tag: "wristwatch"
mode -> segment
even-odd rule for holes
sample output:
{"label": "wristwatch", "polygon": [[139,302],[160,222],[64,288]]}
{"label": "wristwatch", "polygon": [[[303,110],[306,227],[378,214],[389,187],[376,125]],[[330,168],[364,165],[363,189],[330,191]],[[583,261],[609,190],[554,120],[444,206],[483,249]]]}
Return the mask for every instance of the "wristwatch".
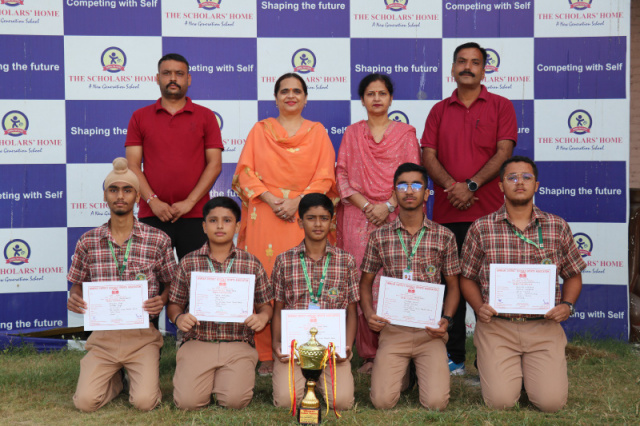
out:
{"label": "wristwatch", "polygon": [[448,322],[448,324],[447,331],[451,330],[452,327],[454,322],[452,317],[446,315],[442,315],[441,319],[442,318],[446,319]]}
{"label": "wristwatch", "polygon": [[471,192],[473,192],[477,191],[479,187],[478,184],[470,179],[466,179],[466,181],[468,188]]}
{"label": "wristwatch", "polygon": [[393,213],[395,209],[395,206],[394,206],[388,201],[385,203],[388,209],[389,213]]}
{"label": "wristwatch", "polygon": [[563,301],[559,303],[561,304],[565,304],[570,307],[570,315],[576,314],[575,313],[575,308],[573,304],[567,301]]}

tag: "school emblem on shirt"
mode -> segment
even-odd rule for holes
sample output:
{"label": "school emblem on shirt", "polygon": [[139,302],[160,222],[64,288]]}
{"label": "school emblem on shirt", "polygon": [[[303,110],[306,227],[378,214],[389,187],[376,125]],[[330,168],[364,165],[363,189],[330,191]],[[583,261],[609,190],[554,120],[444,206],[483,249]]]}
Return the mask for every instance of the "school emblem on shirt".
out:
{"label": "school emblem on shirt", "polygon": [[292,64],[294,68],[293,71],[298,73],[305,74],[315,71],[316,63],[316,58],[314,53],[309,49],[305,48],[301,48],[294,53],[292,57]]}
{"label": "school emblem on shirt", "polygon": [[544,258],[541,263],[541,264],[546,265],[550,265],[552,264],[552,260],[549,258]]}
{"label": "school emblem on shirt", "polygon": [[410,124],[408,116],[403,112],[399,110],[398,110],[393,111],[388,113],[388,118],[393,121],[400,122],[407,124]]}
{"label": "school emblem on shirt", "polygon": [[335,300],[337,299],[339,294],[338,289],[334,287],[328,290],[327,294],[330,299]]}
{"label": "school emblem on shirt", "polygon": [[571,10],[572,9],[579,10],[584,10],[588,8],[591,8],[591,5],[593,0],[568,0],[570,5]]}
{"label": "school emblem on shirt", "polygon": [[200,8],[207,10],[212,10],[220,8],[222,0],[197,0],[198,6]]}
{"label": "school emblem on shirt", "polygon": [[500,64],[500,57],[496,50],[486,48],[487,56],[487,61],[485,65],[485,74],[491,74],[498,71]]}
{"label": "school emblem on shirt", "polygon": [[406,10],[409,0],[384,0],[385,5],[387,10],[395,11],[399,11]]}
{"label": "school emblem on shirt", "polygon": [[103,71],[106,71],[112,73],[117,73],[125,70],[125,67],[127,59],[125,54],[123,50],[117,47],[113,46],[104,50],[101,55],[101,63],[103,67]]}
{"label": "school emblem on shirt", "polygon": [[30,247],[26,241],[19,239],[15,239],[9,241],[4,248],[4,255],[6,262],[6,264],[10,264],[16,266],[22,265],[29,262],[29,259],[31,255],[31,251]]}
{"label": "school emblem on shirt", "polygon": [[147,278],[146,274],[142,273],[139,273],[135,275],[135,280],[147,280]]}
{"label": "school emblem on shirt", "polygon": [[592,255],[593,247],[593,242],[591,238],[587,234],[583,233],[577,233],[572,236],[580,254],[583,258],[588,257]]}
{"label": "school emblem on shirt", "polygon": [[436,269],[435,265],[428,265],[425,270],[427,275],[430,276],[431,276],[435,275],[436,271]]}
{"label": "school emblem on shirt", "polygon": [[218,125],[220,130],[224,129],[223,128],[224,122],[222,117],[218,112],[214,111],[212,112],[215,114]]}
{"label": "school emblem on shirt", "polygon": [[13,110],[6,113],[2,119],[2,127],[4,131],[4,135],[8,135],[14,137],[22,136],[27,134],[27,130],[29,126],[29,121],[27,117],[23,112],[17,110]]}
{"label": "school emblem on shirt", "polygon": [[590,133],[590,130],[592,126],[592,118],[590,114],[585,110],[574,110],[569,116],[568,121],[568,125],[571,133],[581,135],[586,133]]}

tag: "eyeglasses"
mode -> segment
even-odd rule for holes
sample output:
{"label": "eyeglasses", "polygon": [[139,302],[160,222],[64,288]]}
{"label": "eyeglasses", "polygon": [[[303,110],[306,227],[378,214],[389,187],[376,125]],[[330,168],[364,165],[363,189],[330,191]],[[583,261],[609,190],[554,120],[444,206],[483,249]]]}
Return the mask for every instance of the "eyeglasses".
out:
{"label": "eyeglasses", "polygon": [[533,174],[529,173],[512,173],[505,176],[506,180],[510,183],[511,183],[515,184],[519,182],[528,183],[533,182],[535,181],[535,177]]}
{"label": "eyeglasses", "polygon": [[421,183],[414,182],[410,184],[405,183],[401,183],[396,185],[396,189],[400,192],[407,192],[409,187],[415,192],[419,191],[425,186]]}

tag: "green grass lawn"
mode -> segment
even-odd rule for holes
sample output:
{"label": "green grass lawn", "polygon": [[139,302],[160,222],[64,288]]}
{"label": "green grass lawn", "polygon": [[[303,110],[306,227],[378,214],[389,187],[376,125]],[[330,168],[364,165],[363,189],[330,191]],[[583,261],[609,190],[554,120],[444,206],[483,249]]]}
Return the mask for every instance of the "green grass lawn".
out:
{"label": "green grass lawn", "polygon": [[[354,373],[356,384],[356,406],[337,421],[331,412],[325,419],[326,424],[390,425],[430,423],[499,425],[582,424],[640,424],[640,352],[637,346],[618,342],[600,342],[585,340],[574,340],[567,349],[570,386],[568,406],[557,414],[543,414],[529,404],[524,394],[517,408],[504,411],[496,411],[486,408],[482,401],[479,385],[473,383],[478,374],[472,366],[475,353],[470,338],[467,343],[468,349],[467,377],[452,377],[450,404],[445,412],[429,412],[419,405],[417,388],[402,397],[394,410],[376,411],[368,398],[370,377]],[[172,402],[172,377],[175,367],[175,344],[171,338],[166,338],[160,370],[163,401],[159,408],[147,413],[138,412],[129,405],[127,395],[121,395],[96,413],[86,414],[78,412],[73,405],[71,398],[75,390],[82,352],[72,350],[47,353],[38,353],[29,348],[10,349],[0,353],[0,424],[66,424],[235,424],[239,425],[262,424],[294,424],[293,418],[285,410],[272,407],[270,378],[258,377],[253,401],[245,410],[235,411],[213,406],[197,412],[185,412],[177,409]],[[361,364],[356,355],[353,361],[354,367]]]}

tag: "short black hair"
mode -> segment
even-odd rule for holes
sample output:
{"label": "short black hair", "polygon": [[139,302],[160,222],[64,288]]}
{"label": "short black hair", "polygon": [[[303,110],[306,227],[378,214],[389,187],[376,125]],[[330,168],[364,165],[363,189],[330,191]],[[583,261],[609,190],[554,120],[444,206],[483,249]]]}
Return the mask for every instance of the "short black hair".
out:
{"label": "short black hair", "polygon": [[299,74],[295,73],[286,73],[279,77],[276,82],[274,88],[274,95],[277,95],[278,91],[279,91],[281,82],[285,79],[290,78],[295,78],[299,80],[302,86],[305,95],[308,95],[308,91],[307,86],[305,81]]}
{"label": "short black hair", "polygon": [[386,88],[390,95],[393,95],[394,88],[390,77],[384,74],[373,73],[366,76],[360,81],[358,89],[358,94],[361,99],[363,98],[367,87],[372,83],[376,81],[381,81],[385,84]]}
{"label": "short black hair", "polygon": [[487,59],[487,53],[486,49],[482,48],[478,43],[474,42],[469,42],[461,45],[456,48],[453,55],[453,62],[455,63],[457,59],[457,55],[459,52],[461,50],[469,48],[474,48],[478,49],[482,53],[483,59],[483,65],[486,65]]}
{"label": "short black hair", "polygon": [[222,207],[231,210],[235,217],[237,222],[239,222],[241,218],[241,210],[237,203],[232,199],[228,197],[223,196],[219,196],[211,199],[203,206],[203,222],[210,212],[212,210],[218,207]]}
{"label": "short black hair", "polygon": [[501,166],[499,172],[501,182],[504,178],[505,172],[507,165],[512,163],[523,162],[528,164],[532,167],[536,181],[538,181],[538,169],[534,161],[528,157],[524,156],[513,156],[506,160]]}
{"label": "short black hair", "polygon": [[299,204],[298,211],[299,217],[302,219],[308,210],[313,207],[321,207],[326,209],[330,214],[333,218],[334,211],[334,207],[331,199],[324,194],[320,193],[311,193],[305,195],[302,199]]}
{"label": "short black hair", "polygon": [[393,182],[394,188],[396,184],[400,175],[404,173],[411,172],[418,172],[422,174],[424,180],[425,188],[428,186],[428,175],[427,171],[423,166],[413,163],[402,163],[396,170],[394,174]]}
{"label": "short black hair", "polygon": [[187,70],[189,70],[189,64],[185,57],[179,54],[175,53],[170,53],[163,56],[162,56],[158,62],[158,70],[160,67],[161,63],[168,60],[172,60],[180,62],[185,63],[187,67]]}

